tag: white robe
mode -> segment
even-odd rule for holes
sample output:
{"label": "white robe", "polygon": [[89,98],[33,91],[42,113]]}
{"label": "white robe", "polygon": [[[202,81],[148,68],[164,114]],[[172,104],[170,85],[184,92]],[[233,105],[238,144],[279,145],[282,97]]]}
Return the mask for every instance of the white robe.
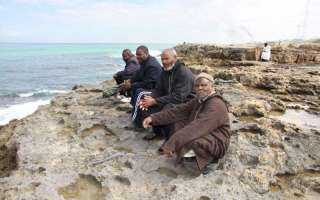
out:
{"label": "white robe", "polygon": [[262,51],[261,59],[268,60],[270,60],[271,56],[271,47],[268,45],[264,47]]}

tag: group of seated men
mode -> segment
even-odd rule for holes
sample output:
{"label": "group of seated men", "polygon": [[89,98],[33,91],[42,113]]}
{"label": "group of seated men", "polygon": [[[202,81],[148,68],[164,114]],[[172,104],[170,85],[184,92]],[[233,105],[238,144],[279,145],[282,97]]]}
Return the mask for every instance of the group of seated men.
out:
{"label": "group of seated men", "polygon": [[122,56],[126,65],[124,70],[115,74],[114,78],[119,86],[120,93],[131,97],[132,110],[131,115],[134,127],[137,129],[146,129],[152,126],[152,132],[150,132],[143,138],[146,140],[151,140],[157,137],[164,137],[164,142],[159,149],[159,153],[169,156],[176,155],[176,163],[182,163],[187,156],[197,163],[198,168],[203,174],[208,173],[210,163],[215,162],[219,159],[224,156],[228,148],[230,139],[230,128],[227,104],[223,97],[216,92],[214,86],[214,80],[212,76],[206,73],[201,73],[196,76],[177,58],[177,52],[173,49],[165,49],[161,54],[161,58],[162,66],[155,57],[150,56],[147,46],[139,46],[136,50],[136,56],[128,49],[123,50]]}

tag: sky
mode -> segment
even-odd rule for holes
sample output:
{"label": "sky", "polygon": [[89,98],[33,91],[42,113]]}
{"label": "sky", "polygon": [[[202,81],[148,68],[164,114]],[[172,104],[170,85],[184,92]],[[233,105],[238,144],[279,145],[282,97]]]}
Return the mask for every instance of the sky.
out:
{"label": "sky", "polygon": [[303,39],[320,38],[320,0],[160,0],[39,0],[0,0],[0,42],[79,42],[150,43],[176,43],[187,42],[210,43],[231,43],[271,41],[289,39]]}

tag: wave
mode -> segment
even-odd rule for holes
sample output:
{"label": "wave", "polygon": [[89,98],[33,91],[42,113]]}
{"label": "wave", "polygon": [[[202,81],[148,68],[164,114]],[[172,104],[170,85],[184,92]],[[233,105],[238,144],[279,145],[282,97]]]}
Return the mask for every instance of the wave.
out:
{"label": "wave", "polygon": [[[151,49],[151,51],[149,48],[149,54],[152,56],[156,57],[160,57],[160,55],[162,51],[160,50]],[[114,53],[112,54],[107,55],[111,58],[121,58],[122,60],[122,56],[121,53],[117,54]],[[131,51],[134,53],[135,53],[135,51]]]}
{"label": "wave", "polygon": [[124,66],[124,64],[120,64],[110,63],[106,63],[106,65],[114,67],[120,67]]}
{"label": "wave", "polygon": [[0,106],[0,125],[4,125],[8,123],[10,120],[15,119],[21,119],[35,112],[39,106],[49,104],[50,102],[50,100],[38,100],[36,101],[19,104],[13,105],[6,108],[1,108]]}
{"label": "wave", "polygon": [[151,50],[149,51],[150,55],[151,55],[155,57],[160,57],[161,51],[159,50]]}
{"label": "wave", "polygon": [[54,95],[59,94],[64,94],[70,92],[67,90],[53,90],[41,89],[43,90],[31,91],[33,92],[18,93],[4,94],[0,94],[0,99],[1,97],[8,98],[14,98],[19,97],[23,98],[34,97],[45,97]]}
{"label": "wave", "polygon": [[18,96],[24,98],[28,97],[32,97],[47,96],[53,94],[63,94],[69,92],[65,90],[49,90],[43,89],[45,90],[39,90],[35,92],[31,92],[18,94]]}

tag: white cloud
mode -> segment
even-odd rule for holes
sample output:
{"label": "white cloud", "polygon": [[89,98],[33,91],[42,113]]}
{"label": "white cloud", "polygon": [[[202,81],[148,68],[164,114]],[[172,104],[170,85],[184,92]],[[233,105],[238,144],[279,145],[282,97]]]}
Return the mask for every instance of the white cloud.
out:
{"label": "white cloud", "polygon": [[21,3],[44,4],[55,6],[55,12],[36,14],[41,20],[51,24],[53,30],[62,30],[53,37],[59,38],[60,37],[62,41],[71,39],[81,41],[114,42],[180,42],[184,41],[199,42],[232,42],[257,41],[287,39],[299,37],[303,37],[307,38],[320,36],[320,32],[318,24],[320,20],[320,1],[314,0],[309,0],[310,3],[306,13],[306,7],[308,0],[270,0],[266,1],[248,0],[177,0],[147,1],[144,3],[137,3],[126,1],[121,1],[49,0],[16,0]]}
{"label": "white cloud", "polygon": [[[63,7],[68,6],[72,6],[77,4],[77,1],[75,0],[15,0],[16,2],[20,4],[31,5],[45,5],[58,6]],[[82,1],[80,0],[78,0],[78,3]]]}
{"label": "white cloud", "polygon": [[1,30],[0,28],[0,38],[15,38],[20,36],[21,34],[19,32],[11,30]]}

